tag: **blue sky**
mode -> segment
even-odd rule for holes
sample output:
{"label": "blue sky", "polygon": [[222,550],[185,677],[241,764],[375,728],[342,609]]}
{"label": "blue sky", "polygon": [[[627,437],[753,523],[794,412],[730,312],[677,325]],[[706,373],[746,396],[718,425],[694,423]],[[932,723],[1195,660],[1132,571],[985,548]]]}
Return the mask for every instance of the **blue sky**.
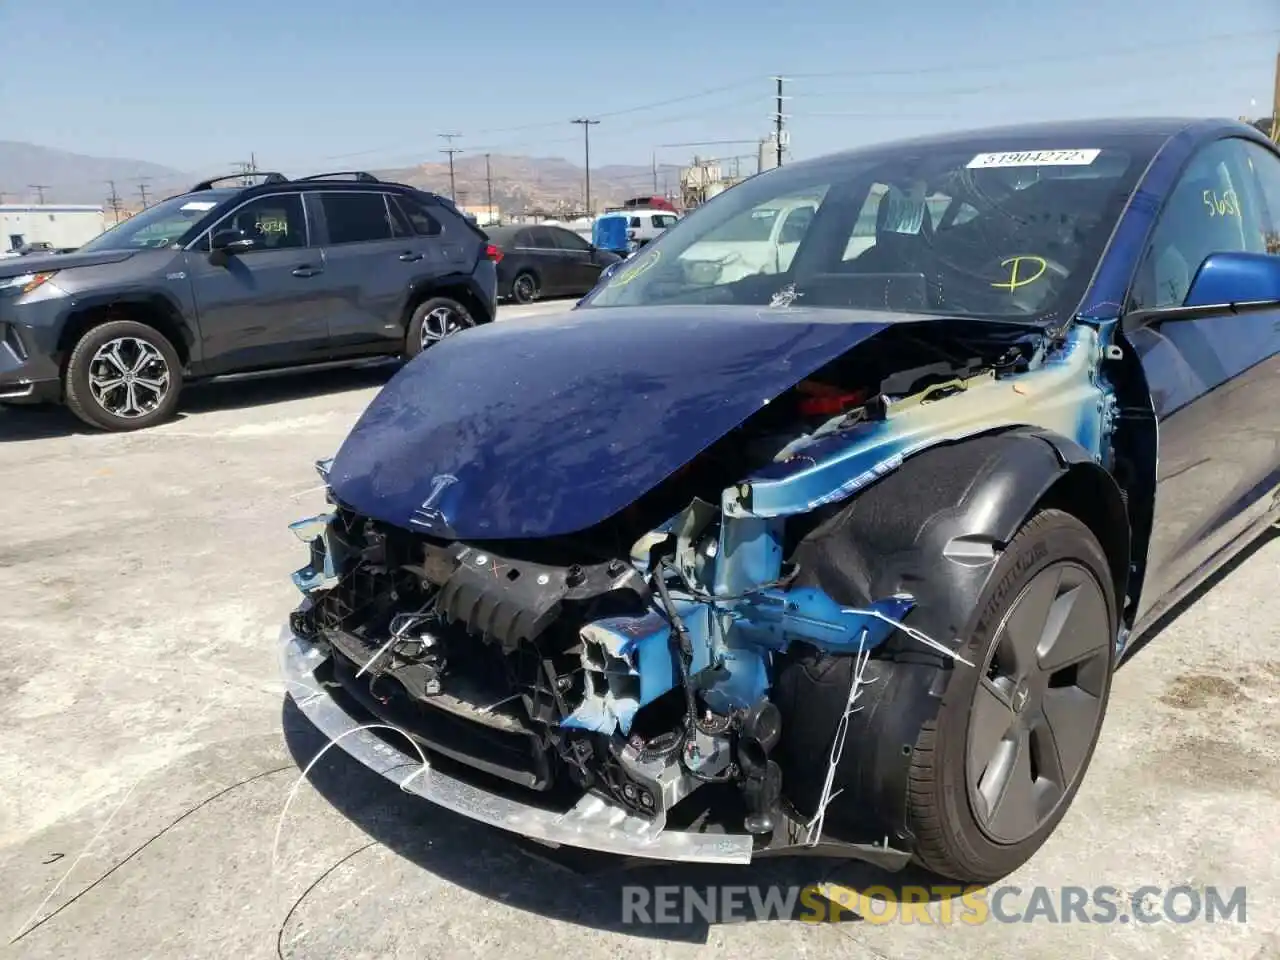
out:
{"label": "blue sky", "polygon": [[656,0],[604,4],[553,0],[362,0],[265,0],[259,3],[198,3],[193,0],[13,0],[0,3],[0,137],[97,155],[133,157],[199,172],[224,170],[253,151],[261,167],[295,172],[348,165],[372,168],[442,160],[440,132],[461,132],[455,145],[467,151],[581,158],[581,130],[568,123],[573,116],[600,116],[592,132],[592,163],[686,162],[691,154],[726,156],[753,151],[746,145],[682,146],[693,141],[748,140],[767,133],[773,108],[771,74],[786,74],[787,109],[795,158],[916,132],[1033,119],[1092,115],[1269,113],[1280,26],[1279,0],[784,0],[738,0],[710,4]]}

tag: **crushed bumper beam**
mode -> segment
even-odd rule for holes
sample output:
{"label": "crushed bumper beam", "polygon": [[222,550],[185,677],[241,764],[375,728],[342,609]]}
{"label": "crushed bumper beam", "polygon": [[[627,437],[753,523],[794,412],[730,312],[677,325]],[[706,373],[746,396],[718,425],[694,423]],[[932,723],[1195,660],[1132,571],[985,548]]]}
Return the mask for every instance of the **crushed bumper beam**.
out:
{"label": "crushed bumper beam", "polygon": [[488,792],[432,768],[422,773],[420,757],[393,747],[370,730],[358,730],[362,723],[339,706],[313,674],[328,658],[323,651],[285,627],[280,638],[281,671],[287,690],[302,714],[340,748],[365,766],[406,790],[457,814],[553,847],[565,846],[630,857],[683,862],[746,864],[752,860],[753,839],[746,835],[697,833],[666,830],[655,832],[651,824],[598,797],[589,794],[567,812],[550,811]]}

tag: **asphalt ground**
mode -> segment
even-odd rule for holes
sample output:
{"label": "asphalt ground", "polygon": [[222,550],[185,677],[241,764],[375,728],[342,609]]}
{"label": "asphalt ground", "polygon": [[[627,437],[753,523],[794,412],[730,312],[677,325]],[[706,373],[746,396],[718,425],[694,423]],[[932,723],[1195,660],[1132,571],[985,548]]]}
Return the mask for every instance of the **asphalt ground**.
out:
{"label": "asphalt ground", "polygon": [[[1116,677],[1107,724],[1088,778],[1062,826],[1038,856],[983,901],[940,900],[921,913],[885,904],[879,883],[905,899],[918,877],[885,875],[860,865],[801,859],[722,869],[661,866],[622,872],[594,859],[586,876],[530,856],[509,838],[412,798],[332,749],[301,782],[300,771],[325,742],[283,697],[276,666],[276,633],[297,597],[288,575],[306,559],[285,525],[322,507],[313,461],[330,454],[390,373],[384,366],[193,387],[175,421],[136,435],[89,434],[60,410],[0,411],[0,637],[0,948],[26,958],[397,957],[644,958],[821,956],[935,958],[1280,957],[1280,709],[1280,537],[1258,545],[1179,613]],[[751,916],[749,887],[779,895],[821,881],[871,896],[874,902],[819,923]],[[1063,900],[1100,886],[1114,887],[1123,902],[1146,887],[1149,923],[1123,908],[1112,922],[1086,922],[1062,910]],[[1183,893],[1166,902],[1166,890],[1217,886],[1223,901],[1244,887],[1248,912],[1210,922]],[[735,897],[713,921],[659,889],[681,885]],[[567,305],[503,309],[504,322]]]}

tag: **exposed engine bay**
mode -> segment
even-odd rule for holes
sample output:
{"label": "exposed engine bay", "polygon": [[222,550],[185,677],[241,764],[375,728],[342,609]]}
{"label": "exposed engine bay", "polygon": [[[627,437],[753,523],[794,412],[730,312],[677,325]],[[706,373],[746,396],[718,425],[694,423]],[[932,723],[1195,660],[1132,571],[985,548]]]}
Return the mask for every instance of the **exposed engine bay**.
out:
{"label": "exposed engine bay", "polygon": [[[521,791],[534,803],[564,809],[584,794],[596,796],[661,830],[670,821],[754,836],[761,843],[817,842],[841,761],[843,724],[804,735],[813,755],[787,757],[787,727],[812,723],[795,696],[780,704],[774,692],[780,669],[807,656],[852,662],[852,681],[823,693],[847,719],[861,685],[874,680],[873,653],[892,636],[940,664],[954,656],[944,637],[929,637],[905,623],[918,599],[908,591],[873,597],[856,570],[839,587],[804,566],[841,504],[900,464],[912,445],[1025,421],[1014,408],[1040,400],[1072,421],[1088,405],[1100,438],[1114,413],[1078,368],[1096,364],[1096,332],[1083,327],[1056,344],[1021,327],[948,323],[895,325],[800,381],[623,510],[589,529],[562,537],[464,542],[432,536],[355,513],[330,492],[331,511],[292,526],[311,549],[310,562],[293,577],[306,599],[290,620],[292,632],[330,654],[326,685],[355,708],[406,733],[429,754],[471,769],[496,789]],[[802,765],[817,771],[794,791],[791,772]]]}

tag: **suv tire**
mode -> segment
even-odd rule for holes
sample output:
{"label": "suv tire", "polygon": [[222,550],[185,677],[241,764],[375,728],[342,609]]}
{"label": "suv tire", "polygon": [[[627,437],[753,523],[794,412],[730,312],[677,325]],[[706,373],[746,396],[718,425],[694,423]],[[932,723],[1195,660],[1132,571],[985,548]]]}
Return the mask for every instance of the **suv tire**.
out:
{"label": "suv tire", "polygon": [[475,326],[475,321],[465,307],[457,301],[447,297],[437,296],[426,300],[413,311],[407,331],[404,355],[411,359],[439,340],[465,329]]}
{"label": "suv tire", "polygon": [[1067,811],[1087,771],[1105,718],[1114,665],[1118,608],[1108,560],[1094,535],[1081,521],[1063,511],[1049,509],[1028,520],[1004,551],[980,602],[975,630],[958,652],[979,668],[959,667],[952,672],[936,718],[924,724],[912,752],[908,808],[916,840],[915,859],[929,870],[963,882],[991,883],[1027,862],[1049,837]]}
{"label": "suv tire", "polygon": [[182,363],[172,343],[151,326],[128,320],[115,320],[92,328],[83,334],[72,350],[64,374],[64,393],[67,406],[82,422],[99,429],[116,432],[144,429],[169,418],[176,409],[183,383]]}

